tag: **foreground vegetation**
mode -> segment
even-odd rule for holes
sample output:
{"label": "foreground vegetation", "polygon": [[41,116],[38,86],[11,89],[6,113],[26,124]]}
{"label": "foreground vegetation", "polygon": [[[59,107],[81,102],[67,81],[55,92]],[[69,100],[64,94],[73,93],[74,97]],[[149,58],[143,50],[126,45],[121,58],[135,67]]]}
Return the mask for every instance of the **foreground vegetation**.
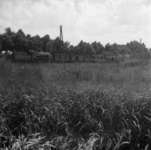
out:
{"label": "foreground vegetation", "polygon": [[151,149],[151,103],[150,86],[151,82],[150,71],[150,59],[134,59],[119,63],[105,63],[104,64],[94,63],[54,64],[13,64],[1,59],[0,66],[0,145],[3,149],[22,150],[31,150],[35,149],[44,150],[50,149],[65,150],[125,150],[129,149],[132,150],[139,149],[147,150]]}

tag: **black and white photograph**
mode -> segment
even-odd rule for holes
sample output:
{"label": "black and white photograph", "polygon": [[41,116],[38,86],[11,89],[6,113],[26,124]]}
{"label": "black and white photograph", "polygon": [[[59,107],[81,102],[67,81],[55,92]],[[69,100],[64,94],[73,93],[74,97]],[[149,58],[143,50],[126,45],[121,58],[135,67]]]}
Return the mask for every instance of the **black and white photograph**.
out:
{"label": "black and white photograph", "polygon": [[0,0],[0,150],[151,150],[151,0]]}

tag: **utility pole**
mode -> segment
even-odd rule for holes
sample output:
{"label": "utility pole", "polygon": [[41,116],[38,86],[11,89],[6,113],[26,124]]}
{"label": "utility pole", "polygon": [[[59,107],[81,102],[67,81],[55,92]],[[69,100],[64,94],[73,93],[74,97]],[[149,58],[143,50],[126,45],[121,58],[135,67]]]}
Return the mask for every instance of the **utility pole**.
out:
{"label": "utility pole", "polygon": [[140,37],[140,45],[142,43],[142,39]]}
{"label": "utility pole", "polygon": [[62,25],[60,25],[60,34],[61,46],[61,51],[63,47],[63,34],[62,29]]}

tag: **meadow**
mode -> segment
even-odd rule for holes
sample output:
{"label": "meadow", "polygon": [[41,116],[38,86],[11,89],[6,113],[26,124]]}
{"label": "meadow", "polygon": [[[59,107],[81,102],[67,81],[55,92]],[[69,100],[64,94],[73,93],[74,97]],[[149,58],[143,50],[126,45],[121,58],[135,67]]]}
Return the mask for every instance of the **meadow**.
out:
{"label": "meadow", "polygon": [[0,146],[5,150],[9,149],[14,150],[49,150],[47,149],[56,150],[126,150],[128,149],[133,150],[137,149],[147,150],[151,149],[151,78],[150,74],[151,72],[150,59],[142,59],[134,58],[118,63],[109,62],[95,63],[46,63],[40,64],[32,63],[28,64],[22,63],[12,63],[2,59],[0,62]]}

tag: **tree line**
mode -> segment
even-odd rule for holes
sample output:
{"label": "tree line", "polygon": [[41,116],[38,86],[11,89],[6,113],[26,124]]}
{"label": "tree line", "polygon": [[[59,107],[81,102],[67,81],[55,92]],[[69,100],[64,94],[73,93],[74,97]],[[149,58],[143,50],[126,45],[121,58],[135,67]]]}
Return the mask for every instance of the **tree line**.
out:
{"label": "tree line", "polygon": [[9,50],[13,52],[22,51],[26,51],[31,50],[47,52],[54,53],[69,53],[87,55],[91,55],[95,54],[98,55],[103,53],[107,51],[113,51],[122,50],[133,53],[137,52],[148,51],[144,43],[141,43],[137,41],[132,41],[128,43],[125,45],[120,45],[115,43],[113,44],[108,43],[104,46],[99,42],[94,41],[94,42],[91,43],[85,42],[81,40],[78,45],[74,46],[69,43],[71,42],[65,41],[61,41],[59,37],[55,38],[56,39],[51,39],[49,35],[47,33],[45,36],[41,37],[38,35],[32,36],[29,34],[26,35],[23,31],[24,30],[20,29],[16,32],[12,31],[10,27],[6,28],[4,33],[2,34],[0,34],[0,51],[4,51]]}

